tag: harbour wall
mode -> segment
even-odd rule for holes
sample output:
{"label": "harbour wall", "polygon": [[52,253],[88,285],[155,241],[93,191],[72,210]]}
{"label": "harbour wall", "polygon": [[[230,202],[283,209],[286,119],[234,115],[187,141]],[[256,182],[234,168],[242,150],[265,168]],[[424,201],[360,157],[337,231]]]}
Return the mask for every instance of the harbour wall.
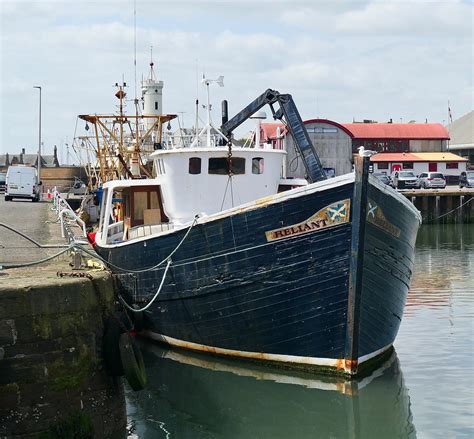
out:
{"label": "harbour wall", "polygon": [[466,223],[474,223],[474,190],[445,190],[426,190],[404,191],[401,193],[408,198],[422,214],[423,223],[438,223],[443,224]]}
{"label": "harbour wall", "polygon": [[115,309],[111,275],[105,272],[88,273],[88,277],[56,277],[57,266],[33,271],[17,270],[5,272],[0,271],[0,437],[43,438],[85,437],[104,438],[125,438],[126,418],[122,379],[114,379],[107,375],[104,368],[103,347],[104,322],[111,316]]}

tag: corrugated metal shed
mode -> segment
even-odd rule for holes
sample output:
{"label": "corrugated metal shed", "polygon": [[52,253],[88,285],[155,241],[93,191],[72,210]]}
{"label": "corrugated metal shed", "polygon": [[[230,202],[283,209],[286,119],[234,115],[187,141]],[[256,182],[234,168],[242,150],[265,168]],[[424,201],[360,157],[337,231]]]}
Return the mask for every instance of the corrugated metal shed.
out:
{"label": "corrugated metal shed", "polygon": [[445,127],[441,124],[417,123],[406,124],[384,123],[343,123],[342,125],[353,134],[354,138],[365,139],[397,139],[420,140],[445,140],[449,139],[449,134]]}

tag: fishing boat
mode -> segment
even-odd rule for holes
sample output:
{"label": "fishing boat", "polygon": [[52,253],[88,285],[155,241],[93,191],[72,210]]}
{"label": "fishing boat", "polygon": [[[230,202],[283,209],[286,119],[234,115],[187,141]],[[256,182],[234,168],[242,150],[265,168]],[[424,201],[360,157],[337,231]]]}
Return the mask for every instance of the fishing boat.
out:
{"label": "fishing boat", "polygon": [[[421,220],[420,214],[406,198],[369,175],[369,157],[365,154],[355,157],[355,172],[328,180],[291,96],[269,89],[229,120],[224,104],[222,126],[212,131],[218,141],[203,144],[197,140],[189,146],[155,150],[150,156],[154,163],[153,178],[109,181],[103,185],[101,216],[94,244],[96,250],[115,274],[121,299],[147,337],[178,347],[274,364],[287,368],[301,368],[339,374],[356,375],[389,353],[401,322],[413,268],[415,239]],[[232,145],[232,131],[268,103],[275,118],[284,121],[306,168],[306,179],[287,179],[284,170],[285,151],[258,144],[251,148]],[[200,136],[210,141],[210,126],[208,132],[201,131]]]}

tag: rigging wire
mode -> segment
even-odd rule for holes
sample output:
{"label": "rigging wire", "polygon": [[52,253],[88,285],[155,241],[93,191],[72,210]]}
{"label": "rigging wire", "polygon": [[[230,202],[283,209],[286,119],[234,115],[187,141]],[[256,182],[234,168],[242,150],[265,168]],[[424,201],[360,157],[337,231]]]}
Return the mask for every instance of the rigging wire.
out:
{"label": "rigging wire", "polygon": [[135,96],[135,107],[137,103],[137,39],[136,18],[136,0],[134,0],[134,76]]}

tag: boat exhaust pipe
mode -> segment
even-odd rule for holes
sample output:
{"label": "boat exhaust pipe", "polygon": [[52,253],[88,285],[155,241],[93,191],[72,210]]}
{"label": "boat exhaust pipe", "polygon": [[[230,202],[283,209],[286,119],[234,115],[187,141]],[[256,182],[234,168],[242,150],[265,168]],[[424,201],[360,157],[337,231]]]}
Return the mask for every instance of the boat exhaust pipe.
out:
{"label": "boat exhaust pipe", "polygon": [[228,120],[228,104],[227,100],[223,100],[222,103],[222,125],[224,125]]}

